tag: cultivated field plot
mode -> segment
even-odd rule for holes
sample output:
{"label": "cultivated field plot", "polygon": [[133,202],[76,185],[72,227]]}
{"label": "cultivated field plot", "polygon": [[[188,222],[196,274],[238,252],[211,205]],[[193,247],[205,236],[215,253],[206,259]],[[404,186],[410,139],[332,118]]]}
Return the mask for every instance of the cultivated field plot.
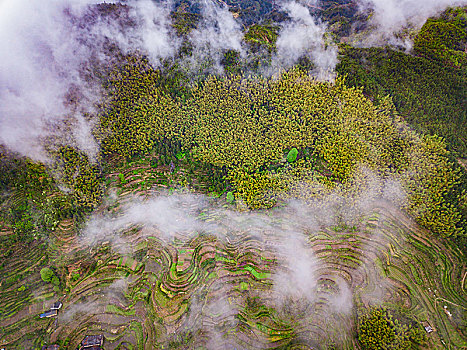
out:
{"label": "cultivated field plot", "polygon": [[[466,346],[466,301],[465,286],[466,266],[461,253],[420,229],[407,217],[387,203],[376,204],[352,226],[337,223],[333,220],[316,223],[311,216],[316,214],[295,206],[260,212],[238,212],[219,198],[198,197],[179,190],[168,193],[167,188],[179,182],[182,171],[165,166],[151,167],[147,160],[125,166],[125,170],[109,176],[109,200],[101,206],[87,227],[76,228],[70,220],[62,222],[48,246],[38,242],[25,248],[19,243],[3,256],[1,276],[1,345],[7,349],[33,348],[43,342],[60,344],[67,349],[75,349],[87,334],[104,334],[104,349],[218,349],[222,348],[253,349],[281,348],[310,349],[335,346],[350,349],[358,347],[354,335],[358,310],[371,306],[387,306],[435,330],[428,335],[427,348],[461,348]],[[59,292],[40,279],[39,269],[53,263],[65,285]],[[124,220],[137,197],[141,209],[156,210],[131,223]],[[64,303],[57,318],[40,319],[38,315],[49,308],[57,299]],[[157,200],[162,200],[168,210],[157,212]],[[89,240],[87,234],[96,230],[102,233]],[[143,203],[156,203],[152,208]],[[145,220],[149,216],[158,220]]]}

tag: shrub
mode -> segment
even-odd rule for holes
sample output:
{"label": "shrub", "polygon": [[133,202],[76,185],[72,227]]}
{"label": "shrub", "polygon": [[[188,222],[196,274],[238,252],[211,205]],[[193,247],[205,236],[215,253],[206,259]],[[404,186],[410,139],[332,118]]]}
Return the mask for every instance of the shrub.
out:
{"label": "shrub", "polygon": [[291,163],[294,162],[297,158],[298,154],[298,150],[295,148],[293,148],[288,152],[287,157],[287,162]]}
{"label": "shrub", "polygon": [[56,278],[53,271],[49,268],[45,267],[46,268],[42,268],[40,272],[42,280],[46,282],[51,282],[53,278]]}
{"label": "shrub", "polygon": [[226,199],[228,203],[232,204],[234,201],[234,196],[232,192],[230,191],[229,191],[226,196]]}

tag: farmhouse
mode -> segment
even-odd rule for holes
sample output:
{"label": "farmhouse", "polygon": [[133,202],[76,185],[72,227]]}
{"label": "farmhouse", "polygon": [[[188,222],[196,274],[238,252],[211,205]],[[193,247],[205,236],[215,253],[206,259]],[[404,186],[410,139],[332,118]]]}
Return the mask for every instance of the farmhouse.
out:
{"label": "farmhouse", "polygon": [[41,314],[40,313],[40,318],[45,318],[54,317],[58,315],[58,310],[62,307],[62,303],[59,301],[57,301],[51,306],[49,310]]}
{"label": "farmhouse", "polygon": [[45,318],[54,317],[58,315],[58,310],[54,309],[55,310],[50,309],[52,310],[49,310],[41,314],[40,313],[40,318]]}
{"label": "farmhouse", "polygon": [[100,350],[103,343],[104,337],[103,335],[93,335],[91,336],[86,336],[81,343],[82,346],[81,349],[90,350]]}
{"label": "farmhouse", "polygon": [[59,350],[59,345],[51,345],[47,346],[45,345],[40,349],[43,350]]}
{"label": "farmhouse", "polygon": [[62,302],[58,301],[56,302],[51,306],[50,310],[59,310],[62,306]]}
{"label": "farmhouse", "polygon": [[432,333],[433,332],[433,328],[432,327],[428,325],[429,326],[426,326],[424,327],[427,333]]}
{"label": "farmhouse", "polygon": [[435,330],[430,324],[428,321],[423,321],[422,323],[422,327],[423,326],[425,330],[428,334],[434,332]]}

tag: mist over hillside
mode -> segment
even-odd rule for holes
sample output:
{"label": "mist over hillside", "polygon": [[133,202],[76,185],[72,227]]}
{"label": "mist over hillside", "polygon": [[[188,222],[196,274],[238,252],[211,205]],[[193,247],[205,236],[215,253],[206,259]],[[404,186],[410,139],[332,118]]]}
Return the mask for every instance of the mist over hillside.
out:
{"label": "mist over hillside", "polygon": [[104,349],[437,349],[467,347],[466,291],[467,179],[466,121],[467,2],[462,0],[425,1],[409,0],[270,1],[234,0],[107,1],[87,0],[55,0],[42,3],[29,0],[0,0],[0,277],[0,347],[7,349],[77,349],[101,335]]}

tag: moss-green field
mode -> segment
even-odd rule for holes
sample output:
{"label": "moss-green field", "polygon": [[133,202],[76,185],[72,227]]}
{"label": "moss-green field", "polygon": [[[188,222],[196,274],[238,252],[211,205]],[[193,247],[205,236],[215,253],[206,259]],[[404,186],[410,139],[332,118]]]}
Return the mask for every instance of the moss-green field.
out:
{"label": "moss-green field", "polygon": [[[426,349],[466,347],[466,303],[465,278],[467,271],[463,254],[444,240],[435,238],[390,204],[378,203],[352,227],[333,225],[305,230],[306,248],[317,260],[312,272],[317,282],[315,289],[308,292],[314,299],[300,295],[283,304],[277,300],[281,289],[273,275],[295,267],[282,263],[288,259],[279,248],[285,240],[274,232],[253,232],[241,222],[249,222],[257,213],[244,213],[235,217],[236,224],[228,225],[218,210],[208,211],[201,220],[219,223],[219,235],[207,234],[164,236],[161,232],[133,229],[120,233],[121,241],[103,242],[89,246],[84,245],[77,234],[78,230],[69,220],[62,221],[47,244],[38,240],[25,247],[20,243],[2,250],[1,291],[2,308],[1,319],[2,336],[1,343],[5,348],[26,349],[45,343],[56,343],[73,350],[87,334],[105,334],[105,349],[152,349],[245,348],[257,349],[276,348],[311,349],[331,345],[333,339],[341,348],[352,349],[358,345],[353,334],[356,327],[356,310],[373,306],[385,306],[421,324],[430,324],[436,330],[427,336]],[[133,196],[166,196],[168,187],[183,178],[183,167],[173,172],[166,166],[151,167],[151,159],[143,159],[124,166],[107,177],[109,192],[117,191],[118,201],[99,207],[98,212],[112,210]],[[352,308],[349,312],[332,311],[329,301],[343,289],[344,284],[351,292]],[[41,280],[39,272],[43,266],[53,266],[62,283],[60,291],[54,291],[51,285]],[[57,319],[39,319],[38,315],[58,299],[64,303]],[[212,197],[213,205],[229,212],[235,210],[221,197]],[[281,226],[284,230],[291,221],[281,217]],[[2,231],[3,238],[12,232]],[[174,186],[174,195],[181,190]]]}

